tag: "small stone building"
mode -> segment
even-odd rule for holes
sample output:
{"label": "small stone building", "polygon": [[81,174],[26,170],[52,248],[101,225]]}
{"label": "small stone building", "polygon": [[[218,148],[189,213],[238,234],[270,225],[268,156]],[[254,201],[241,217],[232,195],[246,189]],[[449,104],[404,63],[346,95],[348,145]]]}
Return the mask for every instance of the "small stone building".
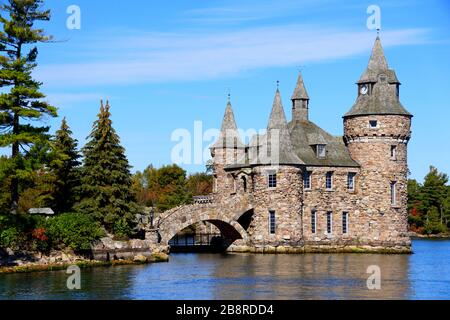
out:
{"label": "small stone building", "polygon": [[410,241],[407,231],[407,147],[411,134],[410,128],[412,116],[400,103],[400,83],[394,70],[389,69],[380,40],[377,36],[368,67],[358,82],[356,102],[343,117],[344,136],[333,136],[317,125],[309,117],[310,99],[300,73],[292,98],[292,120],[287,121],[280,94],[277,88],[266,133],[254,136],[249,144],[244,144],[240,139],[231,104],[227,105],[219,140],[211,147],[214,166],[214,198],[225,205],[231,202],[246,201],[252,204],[253,208],[251,215],[242,218],[251,244],[261,248],[299,248],[314,251],[328,251],[341,248],[364,248],[369,251],[410,252]]}

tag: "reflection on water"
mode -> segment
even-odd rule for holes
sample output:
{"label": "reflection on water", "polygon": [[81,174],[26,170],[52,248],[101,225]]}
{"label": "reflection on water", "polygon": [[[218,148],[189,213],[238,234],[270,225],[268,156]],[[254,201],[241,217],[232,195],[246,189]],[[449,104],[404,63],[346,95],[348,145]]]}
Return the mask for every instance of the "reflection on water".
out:
{"label": "reflection on water", "polygon": [[[414,255],[396,255],[320,254],[296,255],[208,254],[173,254],[169,263],[155,264],[144,266],[124,266],[86,270],[82,270],[82,290],[77,292],[67,291],[66,286],[67,275],[63,272],[6,275],[0,276],[0,299],[233,299],[426,299],[450,299],[450,241],[414,241]],[[369,275],[366,271],[369,265],[376,265],[381,268],[382,286],[381,290],[368,290],[366,284]]]}

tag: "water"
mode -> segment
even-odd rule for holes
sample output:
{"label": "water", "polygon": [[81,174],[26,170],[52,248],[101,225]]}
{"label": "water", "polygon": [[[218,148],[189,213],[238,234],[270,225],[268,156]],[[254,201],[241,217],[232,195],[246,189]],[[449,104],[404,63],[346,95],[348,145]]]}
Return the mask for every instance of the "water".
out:
{"label": "water", "polygon": [[[450,240],[418,240],[413,242],[414,255],[368,255],[346,254],[270,255],[238,254],[173,254],[169,263],[164,263],[139,266],[122,266],[82,270],[82,291],[67,291],[66,284],[67,276],[64,271],[6,275],[0,275],[0,299],[202,299],[229,299],[233,300],[250,299],[450,299]],[[381,269],[381,290],[368,290],[366,284],[368,276],[367,267],[371,265],[378,265]]]}

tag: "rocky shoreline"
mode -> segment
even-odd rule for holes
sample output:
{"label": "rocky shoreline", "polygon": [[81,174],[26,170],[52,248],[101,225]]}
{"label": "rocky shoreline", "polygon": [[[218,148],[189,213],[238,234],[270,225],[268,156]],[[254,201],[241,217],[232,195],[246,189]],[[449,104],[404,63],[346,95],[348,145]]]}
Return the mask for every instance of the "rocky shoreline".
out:
{"label": "rocky shoreline", "polygon": [[168,251],[168,247],[160,246],[155,245],[149,241],[143,240],[115,241],[110,238],[104,238],[92,244],[91,251],[84,254],[77,254],[71,250],[54,250],[47,254],[36,252],[24,252],[26,251],[15,252],[9,249],[4,250],[0,249],[0,274],[63,270],[71,266],[76,265],[81,268],[100,267],[122,265],[143,264],[161,262],[166,262],[169,260]]}

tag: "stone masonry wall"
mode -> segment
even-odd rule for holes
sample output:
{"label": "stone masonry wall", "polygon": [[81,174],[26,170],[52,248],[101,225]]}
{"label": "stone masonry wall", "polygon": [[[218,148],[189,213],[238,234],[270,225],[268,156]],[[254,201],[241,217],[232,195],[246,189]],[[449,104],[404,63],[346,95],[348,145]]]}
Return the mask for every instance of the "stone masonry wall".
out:
{"label": "stone masonry wall", "polygon": [[[369,226],[366,237],[362,239],[372,243],[394,243],[398,245],[409,245],[410,241],[407,234],[407,176],[408,172],[407,159],[407,146],[410,136],[410,118],[405,116],[391,116],[365,116],[346,119],[344,123],[345,136],[351,156],[361,164],[361,196],[358,203],[359,210],[367,215]],[[396,182],[396,195],[395,204],[391,203],[391,182]],[[373,129],[368,125],[370,120],[378,120],[378,128]],[[391,157],[391,146],[396,146],[396,158]]]}
{"label": "stone masonry wall", "polygon": [[[268,167],[270,166],[254,167],[253,176],[254,187],[253,196],[254,213],[252,222],[248,231],[250,242],[256,246],[297,246],[302,245],[302,221],[301,217],[302,195],[302,190],[301,169],[294,167],[282,166]],[[270,234],[269,229],[269,210],[275,211],[276,221],[276,234]],[[277,188],[268,188],[268,176],[269,172],[277,172]]]}

